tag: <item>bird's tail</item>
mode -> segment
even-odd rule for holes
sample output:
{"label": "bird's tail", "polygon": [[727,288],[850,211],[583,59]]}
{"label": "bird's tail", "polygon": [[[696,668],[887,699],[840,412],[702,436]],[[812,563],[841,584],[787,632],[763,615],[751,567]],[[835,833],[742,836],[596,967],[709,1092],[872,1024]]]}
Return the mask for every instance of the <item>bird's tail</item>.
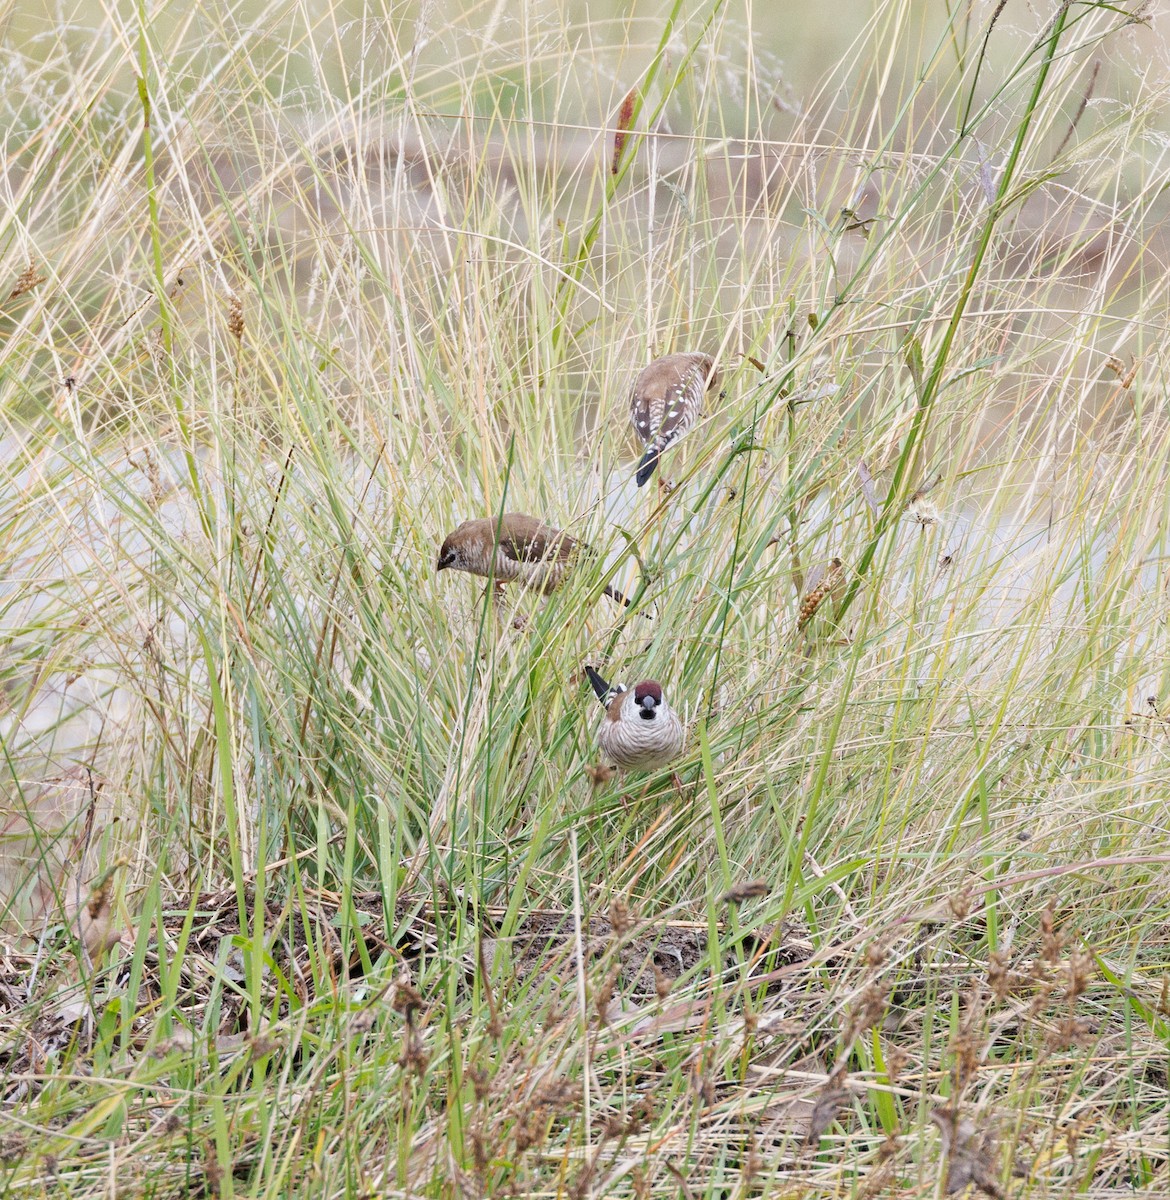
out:
{"label": "bird's tail", "polygon": [[588,664],[584,664],[584,669],[599,701],[604,703],[611,691],[611,687],[600,675],[597,671]]}
{"label": "bird's tail", "polygon": [[606,585],[603,590],[603,594],[623,605],[629,607],[631,603],[630,599],[611,585]]}
{"label": "bird's tail", "polygon": [[652,476],[657,466],[661,448],[657,444],[653,444],[646,451],[639,463],[636,474],[636,485],[641,488]]}

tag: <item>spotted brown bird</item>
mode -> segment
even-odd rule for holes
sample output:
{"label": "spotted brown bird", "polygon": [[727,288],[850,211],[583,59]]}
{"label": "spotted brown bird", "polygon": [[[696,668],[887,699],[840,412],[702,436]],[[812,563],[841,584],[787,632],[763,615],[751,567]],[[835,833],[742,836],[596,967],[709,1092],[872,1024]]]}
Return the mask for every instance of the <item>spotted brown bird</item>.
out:
{"label": "spotted brown bird", "polygon": [[[518,581],[525,587],[546,595],[560,588],[566,574],[589,547],[571,536],[529,515],[505,512],[498,522],[494,517],[466,520],[446,537],[440,549],[436,570],[455,569],[494,579],[497,592],[507,583]],[[605,585],[604,594],[627,606],[630,602],[612,586]]]}
{"label": "spotted brown bird", "polygon": [[626,769],[653,769],[667,765],[683,751],[686,733],[682,721],[666,700],[661,685],[653,680],[643,680],[631,688],[608,684],[593,667],[585,664],[585,670],[596,695],[607,711],[599,731],[599,743],[603,754],[617,766]]}
{"label": "spotted brown bird", "polygon": [[631,420],[646,450],[637,467],[636,482],[639,488],[649,480],[663,451],[682,437],[699,420],[704,395],[718,387],[720,375],[713,358],[705,353],[690,352],[671,354],[653,361],[637,375],[630,397]]}

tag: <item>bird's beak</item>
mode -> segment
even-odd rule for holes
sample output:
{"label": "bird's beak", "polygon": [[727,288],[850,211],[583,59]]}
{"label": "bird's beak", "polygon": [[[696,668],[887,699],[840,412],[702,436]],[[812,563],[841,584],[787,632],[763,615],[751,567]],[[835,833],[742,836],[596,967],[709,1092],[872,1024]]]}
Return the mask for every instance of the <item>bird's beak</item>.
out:
{"label": "bird's beak", "polygon": [[441,558],[437,561],[436,568],[436,572],[442,571],[447,565]]}

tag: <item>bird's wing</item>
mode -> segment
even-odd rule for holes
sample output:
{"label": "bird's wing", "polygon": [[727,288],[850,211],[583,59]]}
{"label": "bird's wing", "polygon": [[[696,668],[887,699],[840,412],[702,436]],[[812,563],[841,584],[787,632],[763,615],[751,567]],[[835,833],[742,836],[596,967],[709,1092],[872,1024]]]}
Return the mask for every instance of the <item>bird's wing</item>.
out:
{"label": "bird's wing", "polygon": [[652,440],[654,433],[653,395],[650,390],[640,387],[635,383],[630,400],[631,419],[639,437],[645,445]]}
{"label": "bird's wing", "polygon": [[644,445],[661,450],[687,430],[700,411],[703,395],[719,378],[714,361],[709,355],[696,352],[669,355],[650,364],[636,378],[630,399],[631,419]]}
{"label": "bird's wing", "polygon": [[529,524],[506,523],[500,532],[499,545],[502,552],[515,562],[534,563],[551,558],[565,560],[574,548],[575,542],[572,537],[552,527],[534,521]]}
{"label": "bird's wing", "polygon": [[604,702],[606,707],[608,720],[615,722],[621,720],[621,710],[626,698],[627,689],[616,684],[611,696]]}
{"label": "bird's wing", "polygon": [[687,429],[699,412],[705,388],[706,370],[697,365],[686,372],[681,380],[665,389],[663,413],[655,441],[661,450]]}

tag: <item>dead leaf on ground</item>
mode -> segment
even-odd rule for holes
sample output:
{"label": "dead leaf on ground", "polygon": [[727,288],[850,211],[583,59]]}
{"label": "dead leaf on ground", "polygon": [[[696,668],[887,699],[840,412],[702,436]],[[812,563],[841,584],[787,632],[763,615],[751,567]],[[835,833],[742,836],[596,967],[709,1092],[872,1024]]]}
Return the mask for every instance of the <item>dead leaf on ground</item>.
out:
{"label": "dead leaf on ground", "polygon": [[79,934],[91,961],[97,964],[106,952],[123,939],[124,931],[115,927],[112,906],[113,879],[117,870],[126,864],[126,860],[120,859],[106,870],[91,890],[88,900],[78,913],[77,921]]}
{"label": "dead leaf on ground", "polygon": [[804,1140],[806,1148],[816,1147],[824,1134],[832,1124],[840,1108],[847,1102],[850,1093],[847,1088],[835,1085],[832,1077],[818,1095],[809,1116],[808,1129]]}
{"label": "dead leaf on ground", "polygon": [[929,1118],[939,1129],[947,1166],[944,1186],[945,1194],[954,1195],[972,1184],[987,1195],[1002,1199],[1005,1194],[998,1183],[993,1140],[990,1133],[979,1129],[973,1120],[961,1116],[957,1109],[946,1107],[933,1110]]}

